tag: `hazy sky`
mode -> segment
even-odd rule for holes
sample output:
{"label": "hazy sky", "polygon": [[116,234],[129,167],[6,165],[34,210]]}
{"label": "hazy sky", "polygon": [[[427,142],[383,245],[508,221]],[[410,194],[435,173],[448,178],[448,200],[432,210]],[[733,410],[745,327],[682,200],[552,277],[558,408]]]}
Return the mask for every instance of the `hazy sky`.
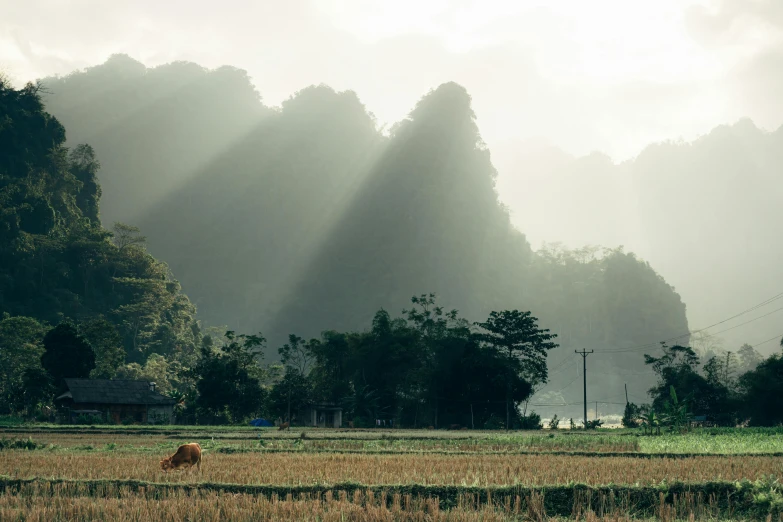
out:
{"label": "hazy sky", "polygon": [[[668,269],[659,252],[634,233],[633,212],[621,222],[609,215],[604,226],[573,227],[572,215],[559,220],[545,209],[548,201],[564,196],[557,183],[536,175],[536,164],[517,160],[525,142],[549,143],[577,156],[599,149],[618,162],[635,156],[647,143],[667,139],[693,139],[718,125],[749,117],[761,128],[776,130],[783,122],[783,0],[258,0],[157,0],[0,0],[0,69],[19,82],[99,64],[115,53],[125,53],[149,66],[185,59],[211,68],[229,64],[248,71],[267,104],[277,105],[297,90],[312,84],[326,83],[339,90],[353,89],[382,124],[400,120],[428,90],[446,81],[460,82],[472,95],[479,126],[499,171],[499,196],[511,207],[513,220],[537,248],[543,240],[570,240],[570,246],[602,239],[609,247],[620,243],[651,261],[683,293],[693,326],[702,326],[725,315],[698,301],[699,293],[687,289],[688,278]],[[582,180],[585,199],[595,187],[594,180]],[[617,199],[629,199],[621,184],[613,186]]]}
{"label": "hazy sky", "polygon": [[758,125],[772,130],[783,122],[783,0],[540,0],[395,0],[282,0],[278,1],[132,0],[0,0],[0,66],[18,82],[101,63],[112,53],[126,53],[150,66],[176,60],[192,60],[210,68],[230,64],[248,70],[267,103],[277,104],[298,89],[314,83],[327,83],[338,89],[353,89],[382,123],[399,120],[427,90],[449,79],[464,84],[472,95],[484,140],[500,154],[519,140],[541,138],[577,155],[600,149],[619,161],[634,155],[649,141],[682,137],[689,140],[719,124],[750,116]]}

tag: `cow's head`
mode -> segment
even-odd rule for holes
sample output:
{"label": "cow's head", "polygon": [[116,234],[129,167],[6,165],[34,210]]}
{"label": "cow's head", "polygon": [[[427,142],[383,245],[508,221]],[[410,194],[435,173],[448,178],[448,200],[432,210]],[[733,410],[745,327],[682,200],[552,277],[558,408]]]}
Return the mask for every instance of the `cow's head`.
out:
{"label": "cow's head", "polygon": [[168,470],[173,468],[172,460],[171,457],[170,457],[160,461],[161,468],[163,472],[167,472]]}

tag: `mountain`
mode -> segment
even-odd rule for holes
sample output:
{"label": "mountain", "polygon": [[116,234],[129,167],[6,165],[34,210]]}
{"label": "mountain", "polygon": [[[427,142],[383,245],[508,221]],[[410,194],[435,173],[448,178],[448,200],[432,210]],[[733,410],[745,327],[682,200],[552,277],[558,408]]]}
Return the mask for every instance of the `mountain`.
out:
{"label": "mountain", "polygon": [[[261,330],[277,348],[289,333],[310,337],[328,329],[363,330],[380,307],[395,315],[410,304],[411,296],[435,291],[443,307],[456,308],[471,321],[483,321],[493,309],[530,309],[563,345],[552,354],[553,367],[569,368],[573,348],[626,348],[656,340],[661,332],[689,333],[684,305],[677,294],[647,263],[619,249],[532,250],[524,234],[512,225],[507,210],[500,204],[495,186],[497,173],[479,131],[468,93],[459,84],[445,83],[423,97],[407,117],[383,135],[354,92],[337,92],[324,85],[304,88],[275,109],[264,107],[243,72],[229,69],[206,71],[191,64],[173,64],[149,70],[126,57],[115,57],[106,64],[54,80],[43,80],[50,92],[46,108],[78,130],[77,137],[94,136],[98,156],[108,168],[101,171],[105,200],[102,213],[131,221],[148,236],[150,252],[169,263],[206,322],[247,332]],[[636,395],[643,395],[652,380],[638,351],[595,360],[606,375],[590,374],[590,386],[604,396],[622,389],[624,372],[646,373],[631,384]],[[203,82],[222,70],[235,80],[195,96],[172,90],[171,84],[184,85],[189,74]],[[562,402],[577,398],[578,386],[556,393],[573,383],[573,376],[554,370],[549,395]],[[111,120],[101,113],[103,102],[123,106],[126,118]],[[238,128],[217,132],[201,112],[215,117],[223,129],[239,119]],[[157,100],[154,110],[129,110],[138,99]],[[100,92],[93,109],[80,84]],[[109,201],[121,201],[121,210],[108,210]],[[542,210],[542,221],[557,210]],[[539,187],[530,183],[528,191],[536,195]],[[147,77],[168,79],[157,83]]]}
{"label": "mountain", "polygon": [[68,131],[68,143],[88,143],[101,153],[104,222],[136,222],[159,200],[188,183],[201,167],[226,151],[273,112],[260,103],[260,97],[245,72],[228,66],[211,71],[192,63],[176,62],[150,69],[125,55],[113,55],[104,64],[62,77],[45,78],[41,81],[46,104]]}
{"label": "mountain", "polygon": [[[689,319],[694,328],[702,328],[732,316],[783,291],[783,245],[777,225],[783,218],[780,202],[783,198],[783,127],[774,132],[765,132],[746,119],[731,125],[721,126],[692,142],[674,141],[650,145],[632,160],[617,164],[599,153],[576,159],[550,146],[509,146],[499,151],[503,190],[516,226],[523,228],[533,237],[575,246],[586,244],[622,244],[651,262],[688,302]],[[777,301],[755,312],[709,331],[725,339],[724,348],[735,351],[744,343],[756,344],[782,333],[780,308],[783,302]],[[768,313],[772,314],[738,329],[733,326]],[[778,349],[772,341],[758,349],[768,352]],[[526,188],[531,185],[538,187],[534,194]],[[552,219],[540,219],[546,212]]]}

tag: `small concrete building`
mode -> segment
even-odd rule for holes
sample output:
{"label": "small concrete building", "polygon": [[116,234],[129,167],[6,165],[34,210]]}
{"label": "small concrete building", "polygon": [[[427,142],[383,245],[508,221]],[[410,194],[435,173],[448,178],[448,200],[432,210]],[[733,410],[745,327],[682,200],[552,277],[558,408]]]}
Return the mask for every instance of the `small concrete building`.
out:
{"label": "small concrete building", "polygon": [[342,408],[331,404],[313,404],[304,409],[299,413],[304,426],[326,428],[340,428],[342,425]]}
{"label": "small concrete building", "polygon": [[65,411],[68,422],[72,422],[75,417],[86,412],[93,414],[100,413],[107,422],[120,423],[128,419],[138,423],[173,423],[173,407],[177,401],[156,391],[155,383],[146,381],[91,379],[65,379],[68,390],[55,399],[56,404]]}

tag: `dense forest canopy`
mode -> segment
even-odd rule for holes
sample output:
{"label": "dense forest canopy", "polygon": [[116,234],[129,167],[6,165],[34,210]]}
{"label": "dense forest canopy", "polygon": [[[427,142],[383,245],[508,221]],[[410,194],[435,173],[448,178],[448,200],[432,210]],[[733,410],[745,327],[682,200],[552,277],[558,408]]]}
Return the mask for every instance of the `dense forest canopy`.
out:
{"label": "dense forest canopy", "polygon": [[[649,265],[621,249],[588,248],[570,251],[551,246],[534,253],[524,234],[513,227],[495,189],[497,173],[479,133],[469,94],[459,84],[444,84],[424,96],[406,118],[383,134],[355,94],[320,86],[304,88],[277,108],[266,108],[244,72],[229,68],[208,71],[193,64],[177,63],[149,69],[125,56],[114,56],[105,64],[59,78],[44,79],[47,109],[68,125],[69,144],[90,141],[102,163],[103,215],[130,221],[148,238],[149,251],[169,265],[199,309],[199,316],[209,325],[229,325],[239,331],[263,331],[271,347],[282,345],[289,334],[315,337],[325,330],[349,331],[365,327],[378,309],[400,310],[412,295],[431,290],[468,320],[480,320],[496,309],[532,309],[543,325],[559,334],[561,347],[552,351],[553,374],[545,391],[549,401],[571,402],[579,396],[575,381],[572,348],[625,348],[688,332],[685,307],[677,294]],[[645,371],[640,352],[631,351],[594,361],[587,380],[597,399],[620,394],[625,380],[636,396],[643,396],[654,377],[626,377]]]}

